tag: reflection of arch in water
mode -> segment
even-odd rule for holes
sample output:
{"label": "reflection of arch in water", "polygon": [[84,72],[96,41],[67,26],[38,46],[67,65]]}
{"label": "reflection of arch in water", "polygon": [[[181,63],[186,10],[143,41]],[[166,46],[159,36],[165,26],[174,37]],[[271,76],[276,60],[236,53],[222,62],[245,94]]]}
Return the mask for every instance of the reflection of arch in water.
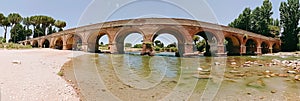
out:
{"label": "reflection of arch in water", "polygon": [[227,53],[228,56],[233,55],[240,55],[240,49],[241,41],[239,41],[239,39],[237,37],[233,36],[227,36],[229,37],[225,37],[225,41],[226,39],[225,44],[225,49]]}

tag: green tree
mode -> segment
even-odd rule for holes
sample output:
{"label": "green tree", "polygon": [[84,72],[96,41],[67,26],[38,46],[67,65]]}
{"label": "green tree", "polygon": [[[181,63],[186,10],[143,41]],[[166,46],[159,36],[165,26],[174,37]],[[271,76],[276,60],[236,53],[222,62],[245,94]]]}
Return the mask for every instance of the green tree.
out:
{"label": "green tree", "polygon": [[162,48],[164,47],[164,44],[159,40],[155,40],[154,42],[155,46]]}
{"label": "green tree", "polygon": [[242,14],[238,15],[240,16],[228,25],[231,27],[233,27],[245,30],[250,30],[251,24],[250,20],[251,18],[251,9],[249,8],[245,8]]}
{"label": "green tree", "polygon": [[17,24],[10,30],[11,36],[11,37],[10,41],[16,43],[19,41],[25,40],[26,38],[25,30],[23,26],[22,25],[18,23],[19,24]]}
{"label": "green tree", "polygon": [[4,28],[4,36],[3,37],[6,41],[7,31],[8,27],[12,26],[11,25],[11,22],[10,24],[7,17],[5,17],[1,12],[0,15],[0,26]]}
{"label": "green tree", "polygon": [[12,28],[13,27],[17,24],[21,23],[22,19],[23,19],[20,14],[16,13],[12,13],[8,15],[8,21],[12,24]]}
{"label": "green tree", "polygon": [[57,28],[59,28],[58,32],[59,31],[63,31],[63,29],[66,25],[66,22],[60,20],[56,20],[54,24]]}
{"label": "green tree", "polygon": [[297,43],[300,41],[297,39],[297,35],[299,32],[298,23],[300,19],[300,13],[299,4],[299,0],[287,0],[287,2],[281,2],[279,12],[280,10],[280,24],[283,28],[283,31],[281,39],[283,43],[281,49],[282,47],[282,51],[288,51],[288,52],[292,51],[296,51],[297,49]]}
{"label": "green tree", "polygon": [[130,43],[125,43],[125,47],[132,47],[132,44]]}
{"label": "green tree", "polygon": [[194,35],[193,40],[195,45],[197,42],[198,41],[200,40],[200,37],[197,35]]}

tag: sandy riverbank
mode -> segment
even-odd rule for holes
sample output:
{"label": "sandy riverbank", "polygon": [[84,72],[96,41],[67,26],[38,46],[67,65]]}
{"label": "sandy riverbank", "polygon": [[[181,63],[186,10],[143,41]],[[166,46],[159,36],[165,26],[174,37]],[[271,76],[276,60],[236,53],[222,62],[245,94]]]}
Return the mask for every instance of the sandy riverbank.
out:
{"label": "sandy riverbank", "polygon": [[[64,80],[64,79],[57,75],[61,68],[64,63],[68,61],[70,57],[72,57],[74,52],[70,51],[66,51],[47,49],[39,49],[17,50],[6,50],[0,49],[0,69],[1,73],[0,78],[0,95],[1,101],[78,101],[79,99],[71,85]],[[12,63],[16,61],[18,63]]]}

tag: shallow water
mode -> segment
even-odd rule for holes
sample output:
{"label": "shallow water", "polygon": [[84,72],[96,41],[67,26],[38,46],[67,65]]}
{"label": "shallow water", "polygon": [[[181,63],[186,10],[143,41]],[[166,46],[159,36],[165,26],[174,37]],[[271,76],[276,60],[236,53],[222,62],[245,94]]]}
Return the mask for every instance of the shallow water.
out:
{"label": "shallow water", "polygon": [[[156,56],[143,56],[124,54],[125,55],[103,54],[92,54],[88,55],[85,55],[74,58],[63,67],[66,81],[72,81],[79,92],[81,99],[89,101],[94,100],[123,100],[127,101],[138,100],[163,100],[167,101],[172,100],[192,100],[213,100],[217,101],[224,100],[232,101],[247,100],[281,100],[299,100],[300,96],[300,81],[294,80],[294,76],[298,74],[287,74],[286,70],[292,70],[292,68],[286,67],[279,65],[268,65],[272,59],[285,60],[295,60],[299,57],[291,57],[287,58],[264,56],[245,56],[223,57],[209,57],[187,58]],[[278,76],[270,77],[271,74],[284,74],[289,75],[286,77],[280,77]],[[248,67],[241,66],[248,61],[253,63]],[[197,70],[200,66],[203,70],[201,71]],[[267,73],[266,71],[271,71]]]}

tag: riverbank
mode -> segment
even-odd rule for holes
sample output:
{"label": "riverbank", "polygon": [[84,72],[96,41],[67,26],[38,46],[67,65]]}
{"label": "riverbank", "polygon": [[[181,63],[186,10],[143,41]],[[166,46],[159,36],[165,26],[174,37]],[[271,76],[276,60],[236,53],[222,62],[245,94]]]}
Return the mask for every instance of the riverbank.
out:
{"label": "riverbank", "polygon": [[0,69],[1,73],[0,78],[0,100],[3,101],[78,101],[79,99],[74,90],[72,86],[59,76],[57,74],[60,70],[63,64],[68,61],[68,58],[73,56],[74,52],[70,51],[66,51],[49,49],[37,49],[15,50],[10,50],[0,49]]}

